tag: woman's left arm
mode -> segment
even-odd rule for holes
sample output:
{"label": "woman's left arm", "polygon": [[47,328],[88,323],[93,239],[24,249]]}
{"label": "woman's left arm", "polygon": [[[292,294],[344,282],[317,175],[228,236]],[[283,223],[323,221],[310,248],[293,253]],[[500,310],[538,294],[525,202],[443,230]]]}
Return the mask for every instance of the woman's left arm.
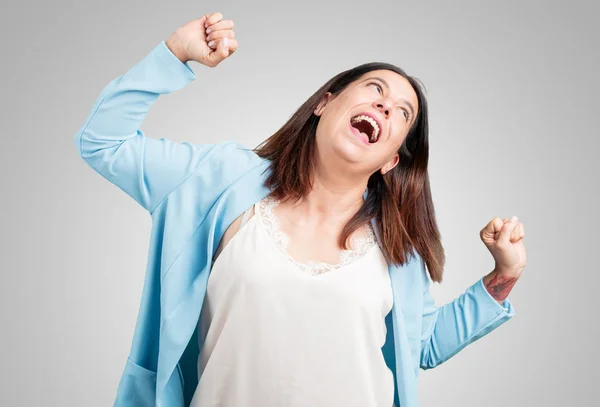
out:
{"label": "woman's left arm", "polygon": [[450,303],[437,307],[429,291],[430,284],[424,264],[422,265],[425,279],[425,286],[423,294],[423,305],[420,362],[420,367],[425,370],[435,367],[446,361],[469,344],[479,339],[510,319],[515,313],[513,306],[507,297],[526,265],[525,249],[523,244],[524,226],[514,217],[510,219],[493,218],[480,232],[480,237],[495,259],[495,269],[469,287],[464,293]]}

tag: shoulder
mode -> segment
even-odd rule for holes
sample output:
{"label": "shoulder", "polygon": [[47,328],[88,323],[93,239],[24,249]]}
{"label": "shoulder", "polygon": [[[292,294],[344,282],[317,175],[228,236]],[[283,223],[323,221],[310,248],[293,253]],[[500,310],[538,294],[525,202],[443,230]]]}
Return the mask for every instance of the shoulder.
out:
{"label": "shoulder", "polygon": [[228,140],[212,144],[206,144],[186,143],[195,151],[194,158],[187,164],[191,167],[190,175],[177,186],[157,207],[162,209],[151,213],[166,216],[165,207],[174,205],[177,209],[173,214],[184,222],[191,223],[194,218],[204,218],[217,201],[222,198],[225,192],[237,184],[246,191],[250,191],[261,186],[262,178],[255,174],[263,172],[262,168],[268,168],[269,161],[259,156],[250,148],[238,142]]}
{"label": "shoulder", "polygon": [[[201,191],[202,196],[216,198],[236,182],[250,174],[263,173],[262,169],[268,169],[270,161],[257,155],[254,150],[243,144],[236,141],[228,140],[210,145],[210,149],[198,163],[192,164],[194,167],[193,174],[181,185],[179,189],[191,190]],[[256,176],[247,178],[247,182],[251,184],[255,181],[260,182],[262,178]]]}
{"label": "shoulder", "polygon": [[214,145],[210,158],[211,164],[218,164],[235,171],[245,171],[258,165],[265,164],[267,160],[257,155],[252,149],[245,145],[236,141],[226,140]]}

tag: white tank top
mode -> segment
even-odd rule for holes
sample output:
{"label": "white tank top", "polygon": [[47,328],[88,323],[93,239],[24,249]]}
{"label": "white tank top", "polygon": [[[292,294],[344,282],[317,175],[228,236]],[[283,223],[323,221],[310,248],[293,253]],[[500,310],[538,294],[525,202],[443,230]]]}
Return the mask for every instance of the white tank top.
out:
{"label": "white tank top", "polygon": [[[340,264],[309,263],[305,264],[294,261],[286,252],[287,238],[282,232],[272,210],[278,201],[269,195],[244,213],[240,229],[226,245],[213,264],[198,326],[200,338],[205,338],[198,360],[199,382],[191,402],[191,407],[392,407],[394,394],[393,375],[385,363],[381,349],[386,339],[385,317],[392,308],[393,300],[387,265],[371,229],[368,238],[356,243],[357,249],[342,252]],[[254,216],[248,216],[254,207]]]}

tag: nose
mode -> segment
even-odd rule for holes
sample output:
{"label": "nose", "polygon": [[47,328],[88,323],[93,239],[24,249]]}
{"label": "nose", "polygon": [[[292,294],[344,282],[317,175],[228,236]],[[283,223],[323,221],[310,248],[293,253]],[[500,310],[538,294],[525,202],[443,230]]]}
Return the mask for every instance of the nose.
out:
{"label": "nose", "polygon": [[375,101],[375,105],[376,109],[383,113],[385,115],[386,119],[389,118],[390,113],[391,111],[391,107],[388,101],[385,100],[376,102]]}

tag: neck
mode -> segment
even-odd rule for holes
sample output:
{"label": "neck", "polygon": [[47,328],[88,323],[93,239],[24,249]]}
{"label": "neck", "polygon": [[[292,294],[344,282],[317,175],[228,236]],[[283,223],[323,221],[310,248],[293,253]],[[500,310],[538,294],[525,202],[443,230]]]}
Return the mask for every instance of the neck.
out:
{"label": "neck", "polygon": [[339,222],[344,224],[363,206],[363,195],[366,189],[368,179],[360,180],[356,174],[349,174],[338,170],[332,169],[320,164],[315,164],[313,175],[313,185],[311,191],[299,201],[297,208],[302,211],[305,216],[316,220],[325,219],[329,222]]}

